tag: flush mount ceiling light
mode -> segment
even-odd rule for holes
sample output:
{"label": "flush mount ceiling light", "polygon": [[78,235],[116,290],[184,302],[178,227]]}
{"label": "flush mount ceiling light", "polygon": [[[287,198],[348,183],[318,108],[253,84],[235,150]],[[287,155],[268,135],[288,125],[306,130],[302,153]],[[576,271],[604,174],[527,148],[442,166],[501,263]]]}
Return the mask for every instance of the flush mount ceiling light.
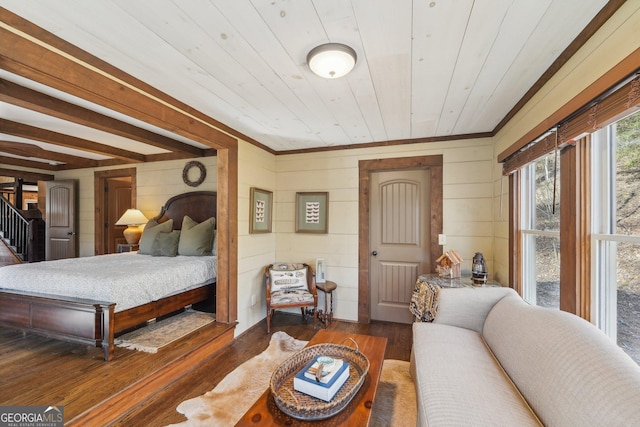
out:
{"label": "flush mount ceiling light", "polygon": [[323,78],[332,79],[341,77],[349,73],[355,65],[357,57],[356,52],[350,47],[346,45],[337,43],[328,43],[316,47],[310,51],[307,57],[307,62],[309,67],[314,73]]}

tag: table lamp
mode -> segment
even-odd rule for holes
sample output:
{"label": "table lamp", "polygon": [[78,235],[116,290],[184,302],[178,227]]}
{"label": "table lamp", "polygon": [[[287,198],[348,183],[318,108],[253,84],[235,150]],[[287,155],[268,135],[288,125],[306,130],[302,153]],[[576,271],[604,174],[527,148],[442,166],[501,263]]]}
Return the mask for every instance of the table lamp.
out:
{"label": "table lamp", "polygon": [[148,219],[137,209],[127,209],[125,212],[115,224],[116,225],[125,225],[129,226],[122,232],[128,244],[133,245],[138,244],[139,241],[142,234],[142,230],[139,226],[148,222]]}

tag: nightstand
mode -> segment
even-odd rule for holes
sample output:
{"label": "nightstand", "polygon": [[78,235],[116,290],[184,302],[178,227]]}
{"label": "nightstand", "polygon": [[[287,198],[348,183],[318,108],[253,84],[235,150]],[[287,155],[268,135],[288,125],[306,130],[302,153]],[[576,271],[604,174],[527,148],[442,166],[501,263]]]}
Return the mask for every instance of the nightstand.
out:
{"label": "nightstand", "polygon": [[117,244],[116,251],[118,253],[130,252],[139,250],[139,245],[137,244]]}

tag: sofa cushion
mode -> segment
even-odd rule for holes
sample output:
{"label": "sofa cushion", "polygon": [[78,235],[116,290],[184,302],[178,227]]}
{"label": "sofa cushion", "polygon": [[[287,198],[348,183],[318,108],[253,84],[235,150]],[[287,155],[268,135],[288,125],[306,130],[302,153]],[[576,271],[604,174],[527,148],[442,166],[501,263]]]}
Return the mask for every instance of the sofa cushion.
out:
{"label": "sofa cushion", "polygon": [[487,315],[496,303],[507,295],[517,295],[513,289],[505,287],[469,287],[465,288],[445,288],[441,289],[438,295],[438,313],[433,323],[440,323],[469,329],[482,333],[485,320]]}
{"label": "sofa cushion", "polygon": [[480,334],[471,330],[437,323],[413,323],[412,373],[416,388],[418,412],[418,424],[426,426],[445,426],[494,425],[515,426],[540,425],[536,417],[487,347]]}
{"label": "sofa cushion", "polygon": [[640,367],[595,326],[575,315],[552,309],[530,306],[515,294],[504,298],[496,304],[487,317],[483,333],[486,341],[504,368],[544,425],[561,426],[591,425],[596,426],[620,426],[638,422],[640,418]]}

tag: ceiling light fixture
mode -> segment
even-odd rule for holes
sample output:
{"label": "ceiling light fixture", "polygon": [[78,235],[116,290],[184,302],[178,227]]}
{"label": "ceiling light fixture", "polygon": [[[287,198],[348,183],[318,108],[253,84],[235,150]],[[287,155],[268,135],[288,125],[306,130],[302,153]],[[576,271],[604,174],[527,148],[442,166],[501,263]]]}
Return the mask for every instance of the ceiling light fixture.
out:
{"label": "ceiling light fixture", "polygon": [[349,73],[355,65],[357,57],[356,52],[350,47],[346,45],[338,43],[329,43],[320,45],[311,50],[307,56],[307,62],[309,67],[314,73],[323,78],[332,79],[341,77]]}

